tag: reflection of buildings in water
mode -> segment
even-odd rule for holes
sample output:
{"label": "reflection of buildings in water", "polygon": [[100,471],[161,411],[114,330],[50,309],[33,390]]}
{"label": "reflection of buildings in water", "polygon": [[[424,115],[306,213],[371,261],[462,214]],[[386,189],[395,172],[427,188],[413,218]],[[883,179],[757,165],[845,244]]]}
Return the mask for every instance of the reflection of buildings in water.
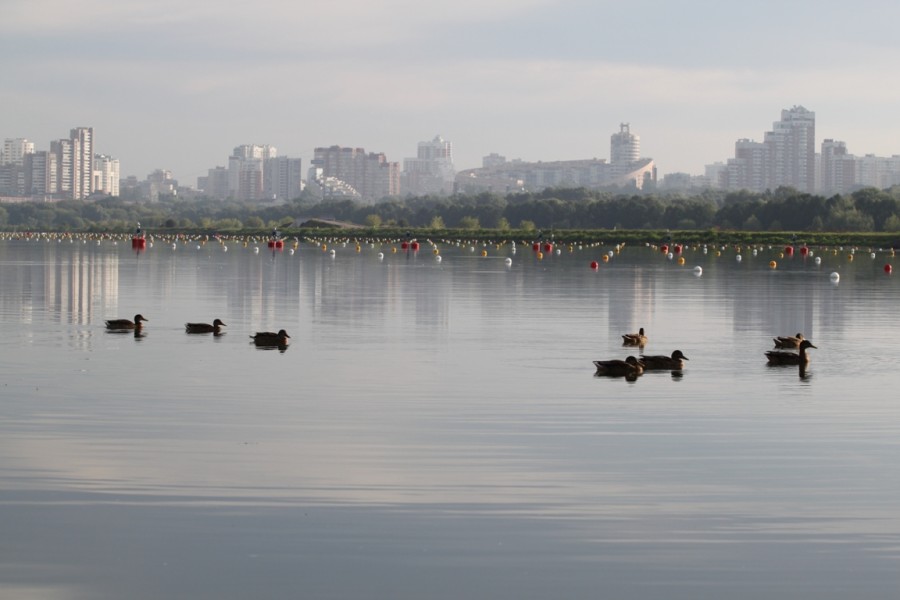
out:
{"label": "reflection of buildings in water", "polygon": [[817,288],[808,277],[787,272],[775,274],[760,270],[755,273],[742,273],[737,276],[745,279],[730,286],[733,302],[732,322],[735,333],[763,331],[769,330],[772,337],[787,335],[794,335],[799,332],[812,339],[814,335],[815,308],[818,304],[817,298],[818,292]]}
{"label": "reflection of buildings in water", "polygon": [[612,293],[613,299],[609,304],[609,320],[608,324],[611,338],[621,341],[620,335],[638,331],[642,326],[648,330],[648,336],[651,335],[656,297],[656,279],[650,270],[639,268],[634,268],[629,273],[624,273],[616,280],[618,284],[616,288]]}
{"label": "reflection of buildings in water", "polygon": [[36,242],[5,242],[4,247],[3,285],[0,294],[0,303],[15,306],[25,322],[31,322],[33,311],[44,310],[59,322],[86,324],[92,322],[95,304],[114,305],[118,294],[118,255],[104,253],[80,244],[57,243],[45,244],[39,249]]}

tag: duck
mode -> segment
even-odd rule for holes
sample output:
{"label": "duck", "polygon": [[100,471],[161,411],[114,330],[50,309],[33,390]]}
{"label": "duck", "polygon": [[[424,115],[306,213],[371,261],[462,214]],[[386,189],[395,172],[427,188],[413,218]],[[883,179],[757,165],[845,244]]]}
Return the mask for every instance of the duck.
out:
{"label": "duck", "polygon": [[773,339],[776,348],[791,349],[797,349],[804,338],[803,334],[798,332],[795,336],[780,336]]}
{"label": "duck", "polygon": [[116,330],[130,330],[139,329],[142,327],[142,323],[149,320],[144,317],[140,314],[136,314],[133,321],[126,319],[120,319],[106,320],[105,323],[107,329]]}
{"label": "duck", "polygon": [[809,361],[809,356],[806,349],[813,348],[817,348],[809,339],[803,339],[799,345],[799,352],[797,353],[786,351],[773,350],[765,352],[769,365],[796,365],[805,366]]}
{"label": "duck", "polygon": [[643,347],[647,342],[647,338],[644,333],[644,329],[645,328],[641,327],[638,333],[630,333],[622,335],[623,339],[623,345],[628,346],[639,346]]}
{"label": "duck", "polygon": [[257,346],[286,346],[290,337],[284,329],[280,329],[277,333],[273,332],[258,332],[250,337]]}
{"label": "duck", "polygon": [[644,370],[682,370],[684,367],[684,361],[689,359],[683,354],[681,350],[674,350],[670,356],[660,355],[642,355],[640,361],[643,365]]}
{"label": "duck", "polygon": [[635,356],[629,356],[624,360],[617,359],[609,360],[598,360],[592,361],[596,368],[596,375],[600,375],[616,377],[624,376],[627,377],[635,377],[643,373],[644,368],[641,362]]}
{"label": "duck", "polygon": [[204,323],[185,323],[185,329],[187,333],[212,333],[217,334],[221,333],[221,327],[225,326],[227,325],[219,319],[217,317],[212,324]]}

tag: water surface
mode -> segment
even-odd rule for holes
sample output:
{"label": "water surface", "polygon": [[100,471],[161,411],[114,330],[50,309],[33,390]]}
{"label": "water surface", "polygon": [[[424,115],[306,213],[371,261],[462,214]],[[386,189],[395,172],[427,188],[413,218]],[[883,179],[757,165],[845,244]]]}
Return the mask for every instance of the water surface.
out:
{"label": "water surface", "polygon": [[[814,249],[822,264],[810,257],[781,257],[781,248],[742,249],[684,248],[684,266],[651,248],[602,245],[550,252],[540,261],[527,245],[499,248],[439,243],[440,263],[427,245],[415,255],[388,244],[300,245],[293,253],[214,243],[159,243],[137,255],[125,244],[6,240],[0,247],[0,585],[14,598],[557,598],[886,598],[900,589],[900,423],[896,304],[899,283],[881,269],[893,260],[887,251]],[[667,354],[679,347],[690,359],[683,373],[648,372],[636,381],[595,377],[591,360],[627,356],[620,335],[643,326],[648,334],[647,354]],[[808,371],[765,365],[772,337],[801,331],[817,345]],[[249,334],[285,328],[293,338],[286,351],[253,347]],[[146,315],[143,337],[105,331],[103,320]],[[185,321],[226,321],[225,336],[187,335]]]}

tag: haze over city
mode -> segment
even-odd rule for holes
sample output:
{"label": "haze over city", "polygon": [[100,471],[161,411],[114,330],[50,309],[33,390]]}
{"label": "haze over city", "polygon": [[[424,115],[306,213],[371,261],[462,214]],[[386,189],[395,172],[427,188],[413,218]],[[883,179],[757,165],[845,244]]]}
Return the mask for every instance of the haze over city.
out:
{"label": "haze over city", "polygon": [[641,137],[641,154],[654,159],[661,173],[702,173],[704,165],[732,157],[737,138],[760,138],[785,107],[803,103],[817,113],[816,137],[843,139],[851,153],[887,156],[900,153],[900,123],[895,116],[900,90],[891,77],[900,53],[894,30],[900,6],[885,1],[833,6],[805,1],[740,3],[634,1],[630,3],[565,0],[530,0],[433,4],[404,1],[311,3],[264,0],[249,4],[126,0],[119,3],[5,0],[0,25],[0,67],[8,82],[0,91],[0,135],[28,138],[43,146],[81,124],[97,131],[96,150],[119,158],[124,175],[144,176],[160,167],[190,186],[213,165],[224,164],[232,148],[245,143],[272,144],[281,154],[309,160],[315,147],[337,144],[385,153],[393,162],[415,155],[417,143],[439,134],[452,142],[457,170],[480,166],[482,157],[493,152],[534,162],[609,156],[609,135],[627,121]]}

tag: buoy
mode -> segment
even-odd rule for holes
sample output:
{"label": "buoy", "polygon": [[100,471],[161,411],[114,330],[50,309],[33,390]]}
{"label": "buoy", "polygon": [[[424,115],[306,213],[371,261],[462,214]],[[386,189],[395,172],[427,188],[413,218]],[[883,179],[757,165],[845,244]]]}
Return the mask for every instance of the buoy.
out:
{"label": "buoy", "polygon": [[401,244],[401,248],[402,250],[406,250],[409,248],[409,244],[405,241],[404,240]]}
{"label": "buoy", "polygon": [[378,254],[378,258],[379,260],[383,260],[384,258],[384,256],[383,252],[379,252]]}
{"label": "buoy", "polygon": [[670,251],[667,255],[667,258],[670,260],[672,260],[674,256],[675,255],[671,252]]}
{"label": "buoy", "polygon": [[544,256],[542,252],[538,251],[536,256],[538,260],[542,260]]}
{"label": "buoy", "polygon": [[512,259],[510,258],[506,258],[505,260],[505,264],[508,266],[512,265]]}
{"label": "buoy", "polygon": [[436,257],[435,258],[438,263],[442,262],[442,257],[440,255],[436,255]]}
{"label": "buoy", "polygon": [[741,262],[742,260],[742,256],[739,254],[736,255],[736,260],[737,262]]}
{"label": "buoy", "polygon": [[884,271],[886,274],[890,274],[892,271],[892,266],[889,264],[885,264],[884,267]]}
{"label": "buoy", "polygon": [[590,264],[591,269],[593,269],[595,270],[599,268],[599,263],[596,261],[592,261]]}
{"label": "buoy", "polygon": [[332,258],[336,256],[336,252],[333,248],[330,252],[330,255]]}
{"label": "buoy", "polygon": [[821,265],[821,257],[816,256],[814,261],[816,265]]}
{"label": "buoy", "polygon": [[668,245],[664,244],[660,247],[661,253],[666,254],[668,254],[669,249]]}
{"label": "buoy", "polygon": [[488,254],[487,250],[482,250],[481,255],[483,257],[487,257]]}
{"label": "buoy", "polygon": [[418,252],[420,247],[420,245],[417,241],[413,241],[411,245],[411,248],[413,252]]}
{"label": "buoy", "polygon": [[769,266],[772,270],[773,269],[777,268],[777,262],[773,260],[769,262]]}
{"label": "buoy", "polygon": [[871,256],[872,259],[875,259],[876,257],[876,253],[874,252],[872,252],[870,256]]}
{"label": "buoy", "polygon": [[699,266],[695,266],[693,270],[694,274],[698,276],[702,275],[703,270],[701,266],[697,265]]}
{"label": "buoy", "polygon": [[532,244],[532,247],[533,251],[538,252],[540,249],[540,244],[536,242]]}
{"label": "buoy", "polygon": [[833,282],[838,282],[840,279],[840,274],[836,272],[832,272],[830,275],[830,280]]}
{"label": "buoy", "polygon": [[800,248],[800,252],[801,256],[807,256],[809,253],[809,249],[807,246],[803,246]]}
{"label": "buoy", "polygon": [[684,265],[685,263],[685,258],[682,256],[680,256],[677,261],[679,265]]}
{"label": "buoy", "polygon": [[793,246],[786,246],[784,249],[784,254],[788,256],[792,256],[794,252],[794,250]]}
{"label": "buoy", "polygon": [[604,263],[608,263],[611,257],[608,255],[603,255],[602,259]]}
{"label": "buoy", "polygon": [[545,253],[550,253],[553,249],[553,245],[548,242],[549,243],[545,243],[543,247]]}

